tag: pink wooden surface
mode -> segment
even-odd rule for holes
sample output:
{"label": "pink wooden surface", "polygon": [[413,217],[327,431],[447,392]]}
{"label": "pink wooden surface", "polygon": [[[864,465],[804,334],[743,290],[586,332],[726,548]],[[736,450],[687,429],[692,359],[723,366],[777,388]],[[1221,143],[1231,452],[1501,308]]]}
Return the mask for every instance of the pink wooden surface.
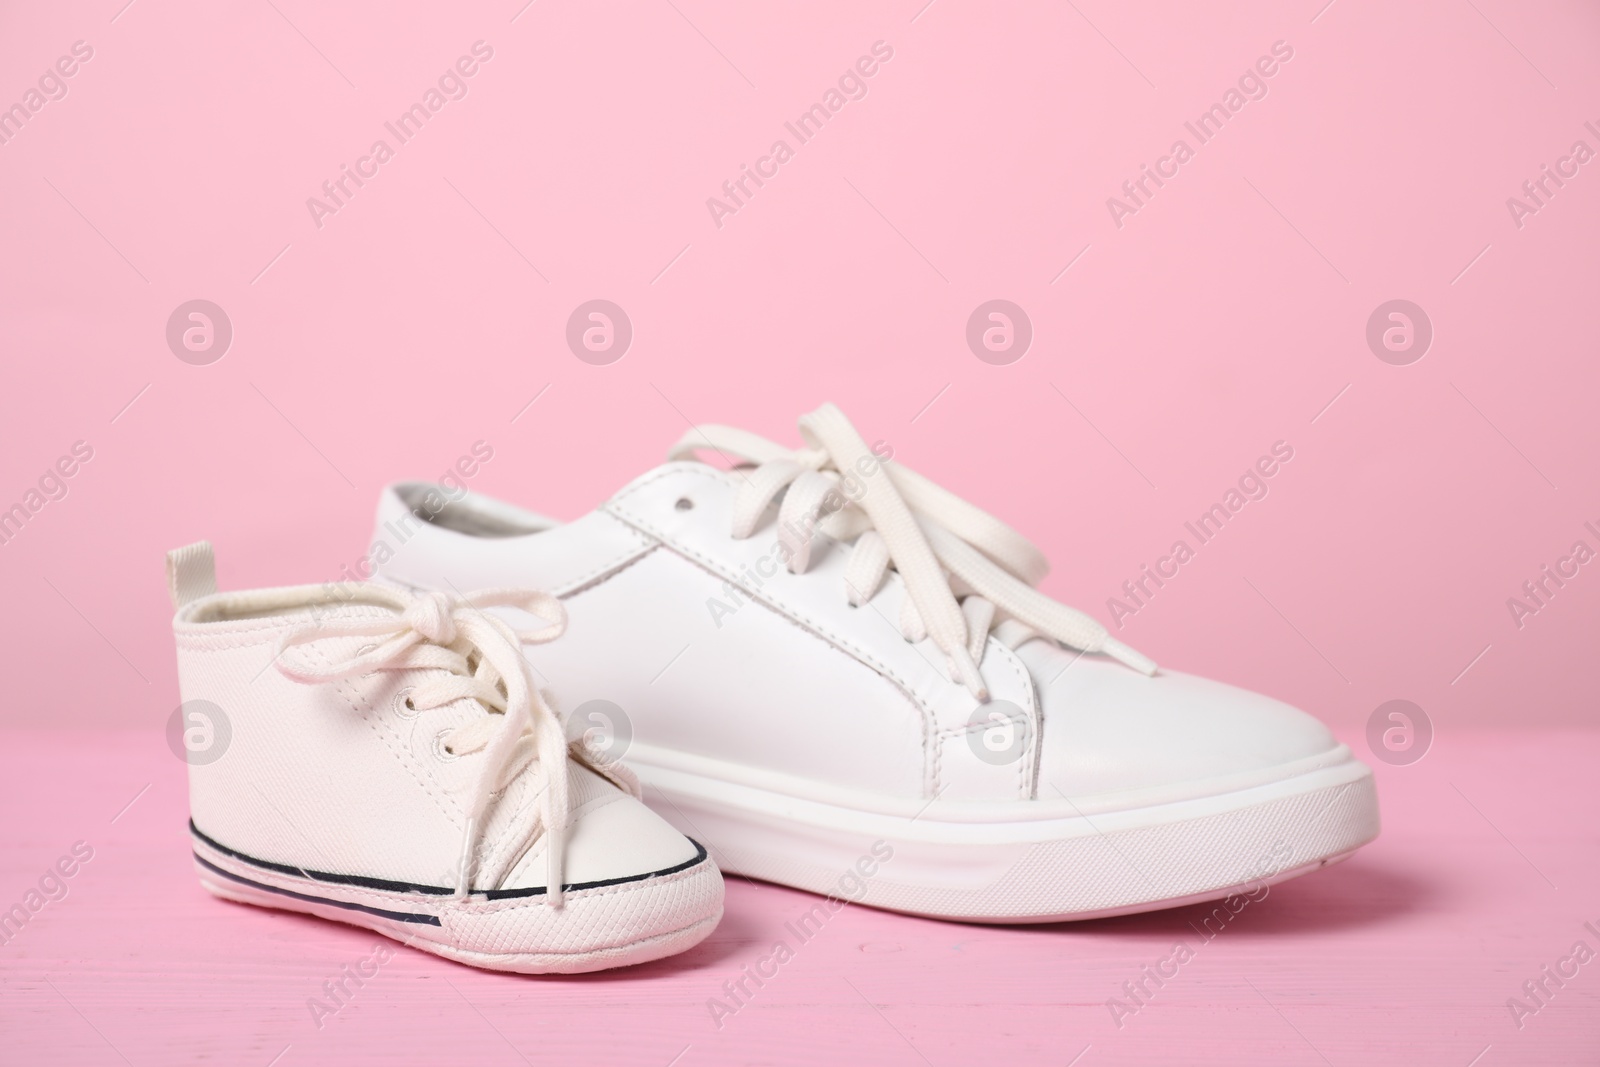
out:
{"label": "pink wooden surface", "polygon": [[[200,891],[187,856],[183,770],[156,733],[8,733],[1,740],[0,906],[22,901],[44,872],[82,840],[94,855],[0,952],[0,1059],[7,1063],[157,1064],[472,1063],[810,1064],[815,1062],[1129,1064],[1591,1064],[1600,1062],[1600,958],[1586,965],[1518,1028],[1505,1002],[1583,941],[1600,950],[1600,926],[1599,733],[1451,733],[1413,767],[1377,766],[1387,828],[1377,843],[1343,866],[1274,889],[1206,942],[1195,933],[1208,908],[1073,925],[1006,929],[938,923],[847,906],[719,1028],[707,1009],[815,898],[731,878],[726,919],[709,941],[680,958],[604,975],[558,979],[491,975],[402,948],[319,1028],[308,1002],[346,967],[371,955],[376,935],[337,924],[221,903]],[[1183,938],[1194,957],[1119,1029],[1105,1003]]]}

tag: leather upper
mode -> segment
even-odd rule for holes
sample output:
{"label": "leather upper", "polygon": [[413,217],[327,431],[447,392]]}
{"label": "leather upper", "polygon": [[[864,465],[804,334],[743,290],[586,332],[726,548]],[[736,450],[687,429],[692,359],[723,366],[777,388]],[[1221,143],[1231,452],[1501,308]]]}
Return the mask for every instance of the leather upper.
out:
{"label": "leather upper", "polygon": [[[174,621],[181,693],[186,701],[209,700],[226,718],[226,742],[217,760],[189,763],[191,813],[200,832],[253,858],[315,870],[449,888],[455,882],[469,795],[484,755],[453,756],[442,750],[441,738],[487,711],[468,698],[425,711],[408,710],[403,697],[428,672],[397,670],[311,686],[290,681],[271,666],[282,635],[314,618],[309,610],[255,618],[206,618],[223,594],[186,604]],[[574,884],[637,876],[681,864],[697,855],[695,846],[634,798],[575,762],[570,768],[571,811],[563,881]],[[544,834],[529,840],[543,779],[533,766],[510,781],[497,796],[477,852],[474,888],[525,888],[545,885]],[[361,638],[329,638],[318,655],[354,654]],[[359,605],[324,609],[324,616],[375,616],[383,610]]]}
{"label": "leather upper", "polygon": [[1326,727],[1315,718],[1274,699],[1197,676],[1164,670],[1153,677],[1146,677],[1097,655],[1082,655],[1036,639],[1017,651],[1036,679],[1042,695],[1046,727],[1043,742],[1040,796],[1084,796],[1159,789],[1171,785],[1254,775],[1321,757],[1340,758],[1342,748]]}
{"label": "leather upper", "polygon": [[[598,698],[621,706],[631,726],[636,758],[666,765],[680,760],[780,780],[789,788],[841,789],[896,798],[997,801],[1184,789],[1185,784],[1239,776],[1264,778],[1303,759],[1338,758],[1341,747],[1317,720],[1269,698],[1171,671],[1150,678],[1098,655],[1081,655],[1036,638],[1014,651],[990,636],[980,667],[993,705],[1016,719],[1022,743],[1013,758],[984,758],[980,703],[949,675],[943,655],[931,641],[907,642],[897,624],[905,589],[894,571],[866,606],[849,605],[843,578],[848,548],[819,535],[808,570],[790,574],[777,551],[776,507],[747,539],[731,536],[731,512],[739,474],[692,462],[673,462],[642,475],[595,512],[563,527],[527,512],[518,533],[515,508],[462,493],[436,516],[409,512],[414,493],[390,488],[380,502],[376,537],[393,550],[381,576],[416,588],[531,585],[563,596],[571,624],[561,640],[525,652],[564,710]],[[476,509],[492,510],[498,524],[490,535],[470,531]]]}

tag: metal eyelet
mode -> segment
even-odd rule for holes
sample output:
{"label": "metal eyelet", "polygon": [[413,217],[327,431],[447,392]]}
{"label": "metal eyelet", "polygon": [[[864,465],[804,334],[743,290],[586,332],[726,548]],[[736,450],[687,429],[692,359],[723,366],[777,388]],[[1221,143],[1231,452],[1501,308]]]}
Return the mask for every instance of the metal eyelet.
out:
{"label": "metal eyelet", "polygon": [[675,510],[682,512],[692,510],[694,506],[694,502],[689,498],[685,497],[681,497],[675,502],[674,506]]}
{"label": "metal eyelet", "polygon": [[397,691],[392,700],[393,710],[402,717],[411,718],[419,714],[421,709],[416,708],[412,700],[411,695],[416,687],[408,686]]}

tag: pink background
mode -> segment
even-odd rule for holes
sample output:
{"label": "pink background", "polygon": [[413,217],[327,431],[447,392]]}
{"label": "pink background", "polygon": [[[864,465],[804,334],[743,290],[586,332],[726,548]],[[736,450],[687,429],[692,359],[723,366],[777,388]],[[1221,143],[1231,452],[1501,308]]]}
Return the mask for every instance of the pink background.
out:
{"label": "pink background", "polygon": [[[1600,124],[1600,13],[1592,4],[1457,0],[1205,4],[729,3],[695,0],[459,3],[399,14],[392,5],[104,0],[0,7],[0,107],[18,100],[79,39],[95,54],[0,151],[0,509],[12,505],[80,439],[95,455],[0,553],[7,673],[0,725],[131,731],[8,747],[6,901],[86,827],[155,783],[110,833],[77,908],[56,907],[57,939],[32,930],[4,990],[38,996],[28,1047],[56,1048],[65,1033],[88,1062],[116,1062],[77,1018],[95,1019],[136,1062],[167,1062],[127,978],[143,966],[218,975],[243,957],[192,962],[216,943],[323,937],[317,958],[271,986],[298,1027],[301,989],[365,949],[366,934],[210,904],[184,867],[182,777],[160,734],[177,700],[161,553],[209,537],[227,588],[330,580],[363,553],[378,488],[391,479],[437,476],[480,439],[496,449],[471,486],[559,517],[575,517],[657,462],[690,421],[727,422],[794,443],[794,417],[830,398],[904,461],[1036,538],[1056,565],[1045,590],[1094,614],[1279,439],[1296,457],[1119,635],[1162,663],[1269,692],[1320,714],[1356,747],[1376,705],[1405,697],[1433,718],[1436,751],[1414,768],[1380,767],[1387,835],[1346,867],[1284,890],[1272,920],[1176,1000],[1190,1005],[1120,1054],[1182,1047],[1230,999],[1214,1062],[1235,1062],[1236,1039],[1270,1062],[1318,1062],[1266,1008],[1275,1003],[1339,1062],[1375,1062],[1373,1046],[1461,1065],[1492,1041],[1491,1062],[1569,1062],[1594,1046],[1594,979],[1519,1034],[1500,1004],[1598,910],[1591,740],[1554,729],[1504,743],[1485,730],[1592,726],[1596,697],[1585,675],[1600,628],[1600,562],[1591,563],[1519,630],[1505,601],[1600,522],[1594,309],[1600,230],[1600,162],[1591,162],[1519,229],[1505,202]],[[855,977],[879,1003],[941,1063],[996,1049],[1065,1063],[1105,1025],[1101,1000],[1181,922],[1163,916],[1093,925],[1094,940],[983,931],[990,1029],[972,1030],[944,992]],[[411,998],[372,1002],[401,1021],[451,993],[438,974],[487,1003],[595,1007],[585,1034],[603,1041],[609,989],[676,1016],[639,1054],[663,1063],[706,1029],[695,1013],[800,895],[737,883],[719,940],[659,974],[523,987],[405,954]],[[797,981],[717,1057],[784,1060],[831,1004],[844,1054],[919,1061],[846,990]],[[494,58],[320,230],[305,204],[480,39]],[[705,201],[759,155],[879,39],[895,57],[735,215],[714,226]],[[1158,156],[1280,39],[1294,58],[1121,229],[1105,203]],[[964,928],[851,910],[855,930],[808,967],[865,967],[870,944],[912,944],[905,973],[947,974]],[[595,297],[621,304],[635,328],[631,349],[608,367],[580,362],[563,339],[572,309]],[[972,309],[996,297],[1024,307],[1036,332],[1029,352],[1008,367],[981,363],[964,341]],[[1409,367],[1381,363],[1364,339],[1369,315],[1391,299],[1414,300],[1433,322],[1433,347]],[[197,297],[224,307],[235,334],[225,358],[204,367],[180,362],[164,339],[169,314]],[[265,1064],[293,1030],[232,1018],[187,1050]],[[188,947],[121,893],[166,900],[173,924],[216,923],[217,941]],[[253,1002],[255,984],[150,987],[172,1003]],[[65,780],[92,791],[39,825],[16,817]],[[493,1014],[530,1053],[552,1034]],[[74,961],[110,954],[130,963],[91,980]],[[397,1032],[356,1014],[353,1048]],[[453,1000],[451,1033],[493,1039]],[[86,1010],[69,1014],[39,972]],[[1263,1005],[1229,968],[1266,985]],[[1337,1014],[1315,1014],[1337,984]]]}
{"label": "pink background", "polygon": [[[1014,523],[1053,558],[1048,592],[1096,613],[1277,439],[1295,447],[1296,460],[1121,633],[1160,662],[1272,692],[1337,722],[1357,724],[1387,698],[1416,700],[1439,724],[1591,722],[1593,690],[1575,683],[1600,621],[1600,567],[1589,567],[1519,632],[1504,602],[1600,519],[1593,321],[1600,166],[1588,166],[1518,231],[1504,202],[1600,120],[1594,8],[1437,3],[1391,12],[1343,1],[1322,12],[1248,3],[1137,19],[1113,5],[1030,5],[1025,11],[909,5],[608,5],[489,3],[399,18],[382,7],[139,2],[110,23],[116,4],[11,6],[0,18],[0,97],[12,101],[79,38],[96,54],[0,153],[0,288],[8,386],[0,397],[0,499],[12,504],[80,438],[96,455],[0,554],[19,672],[0,718],[158,727],[175,702],[160,553],[203,536],[216,542],[223,583],[236,587],[330,579],[361,554],[381,484],[439,473],[481,438],[497,452],[472,485],[560,517],[577,516],[658,461],[689,420],[728,422],[794,442],[794,417],[829,398],[910,464]],[[1295,57],[1143,210],[1116,229],[1105,203],[1279,39]],[[304,204],[480,38],[496,50],[468,85],[319,231]],[[880,38],[896,51],[852,101],[719,231],[704,204]],[[996,296],[1021,304],[1036,326],[1031,351],[1009,367],[980,363],[963,341],[968,314]],[[1394,297],[1417,301],[1435,323],[1432,350],[1410,367],[1380,363],[1363,341],[1368,314]],[[595,296],[626,308],[636,339],[619,363],[591,367],[564,346],[568,313]],[[182,364],[163,340],[171,310],[198,297],[223,306],[236,336],[220,363]]]}
{"label": "pink background", "polygon": [[[1136,18],[1111,4],[986,10],[954,3],[891,5],[532,4],[482,4],[400,18],[381,6],[138,3],[116,18],[117,4],[12,6],[0,19],[0,98],[16,99],[79,38],[96,54],[0,153],[0,281],[8,386],[0,400],[0,500],[12,504],[79,438],[96,455],[0,554],[18,663],[4,719],[159,727],[175,700],[160,553],[203,536],[216,542],[223,583],[236,587],[330,579],[362,553],[378,488],[391,479],[437,475],[480,438],[497,452],[472,485],[560,517],[576,517],[659,460],[689,420],[728,422],[794,442],[794,417],[829,398],[904,460],[1034,536],[1056,565],[1045,589],[1094,613],[1278,439],[1297,450],[1265,501],[1251,504],[1121,634],[1162,663],[1269,691],[1337,722],[1359,724],[1384,699],[1416,700],[1438,724],[1591,722],[1593,689],[1575,682],[1600,624],[1600,566],[1590,566],[1519,632],[1504,602],[1600,519],[1600,444],[1592,315],[1600,216],[1600,165],[1587,167],[1518,231],[1504,202],[1600,120],[1599,13],[1587,5],[1414,4],[1397,13],[1343,0],[1322,13],[1251,3]],[[704,204],[880,38],[895,58],[720,231]],[[1105,204],[1279,39],[1295,50],[1254,100],[1120,231]],[[305,204],[480,38],[495,57],[319,231]],[[980,363],[963,341],[968,314],[996,296],[1021,304],[1036,326],[1031,351],[1009,367]],[[1432,350],[1410,367],[1380,363],[1363,341],[1367,315],[1392,298],[1415,300],[1435,323]],[[231,350],[210,367],[180,363],[163,340],[168,314],[194,297],[218,302],[235,325]],[[595,296],[626,308],[636,339],[621,362],[591,367],[564,346],[568,313]]]}

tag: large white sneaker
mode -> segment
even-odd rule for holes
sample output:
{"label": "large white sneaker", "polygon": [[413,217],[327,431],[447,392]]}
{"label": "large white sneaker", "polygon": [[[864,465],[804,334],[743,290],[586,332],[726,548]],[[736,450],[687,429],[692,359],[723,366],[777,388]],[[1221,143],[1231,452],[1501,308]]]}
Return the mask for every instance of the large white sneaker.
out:
{"label": "large white sneaker", "polygon": [[[705,938],[722,915],[723,880],[708,854],[638,802],[636,779],[566,739],[559,721],[533,686],[518,641],[549,641],[562,632],[565,614],[555,598],[525,590],[501,589],[472,595],[412,594],[370,582],[217,594],[210,546],[202,542],[168,554],[182,703],[174,723],[174,747],[189,763],[193,858],[202,886],[218,897],[353,923],[450,959],[500,971],[572,973],[642,962],[681,952]],[[541,618],[537,632],[517,634],[483,608],[513,603]]]}
{"label": "large white sneaker", "polygon": [[[1242,894],[1344,858],[1379,832],[1372,773],[1317,720],[1276,700],[1156,666],[1091,619],[1036,592],[1047,561],[1018,533],[869,446],[832,404],[800,420],[806,446],[794,451],[724,426],[697,427],[673,448],[670,462],[641,476],[592,513],[567,525],[479,496],[418,482],[389,487],[382,496],[371,558],[386,579],[417,589],[532,584],[561,596],[573,623],[562,643],[525,650],[541,679],[639,773],[648,804],[706,845],[725,870],[905,912],[988,922],[1035,922],[1109,915]],[[698,453],[734,464],[732,471],[694,460]]]}

